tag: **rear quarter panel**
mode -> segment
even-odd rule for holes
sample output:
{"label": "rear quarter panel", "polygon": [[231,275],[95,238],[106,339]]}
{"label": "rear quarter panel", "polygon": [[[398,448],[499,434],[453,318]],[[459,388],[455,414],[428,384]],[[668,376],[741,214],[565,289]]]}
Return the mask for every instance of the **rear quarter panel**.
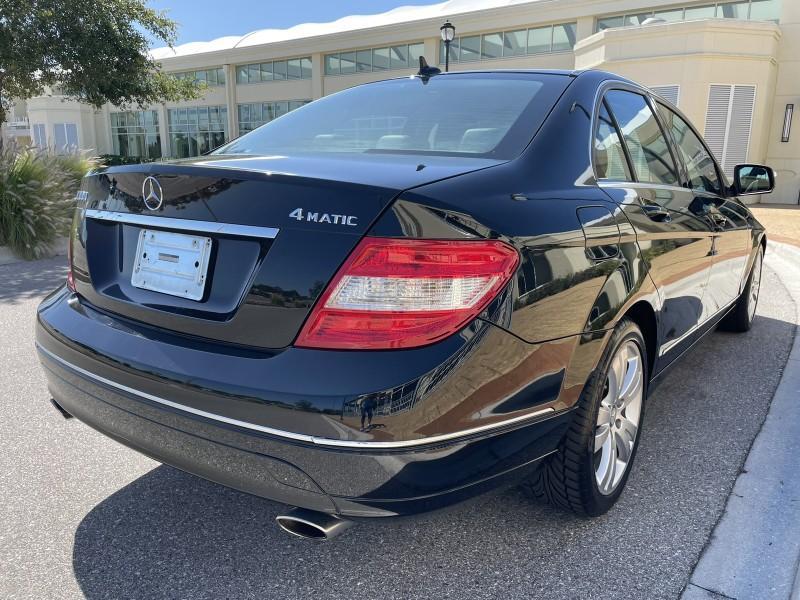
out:
{"label": "rear quarter panel", "polygon": [[[405,192],[374,226],[372,234],[440,238],[485,237],[503,239],[518,249],[522,260],[508,295],[508,309],[483,316],[523,340],[529,347],[547,348],[554,358],[546,368],[538,361],[515,367],[522,370],[517,375],[521,380],[540,381],[547,376],[560,378],[559,404],[567,408],[575,403],[589,375],[599,361],[609,333],[624,313],[637,302],[645,302],[657,312],[659,299],[642,258],[633,228],[618,205],[598,188],[592,174],[589,149],[592,104],[596,87],[592,80],[580,86],[580,78],[568,90],[524,154],[512,162]],[[500,352],[485,358],[495,368],[505,372],[510,360]]]}

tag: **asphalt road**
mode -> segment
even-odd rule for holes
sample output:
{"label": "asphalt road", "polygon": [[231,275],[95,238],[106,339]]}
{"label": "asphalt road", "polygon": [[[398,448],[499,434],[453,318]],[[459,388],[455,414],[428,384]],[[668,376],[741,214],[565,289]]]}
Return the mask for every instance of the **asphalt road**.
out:
{"label": "asphalt road", "polygon": [[39,299],[63,277],[62,259],[0,267],[0,515],[0,598],[282,598],[677,598],[720,515],[749,448],[762,423],[787,357],[794,329],[790,296],[767,266],[757,321],[749,335],[714,333],[687,356],[650,399],[635,468],[619,504],[608,514],[596,520],[582,520],[528,501],[514,488],[414,520],[358,525],[332,543],[316,544],[290,538],[276,529],[274,518],[284,507],[200,480],[136,454],[75,421],[66,422],[51,408],[33,348],[34,309]]}

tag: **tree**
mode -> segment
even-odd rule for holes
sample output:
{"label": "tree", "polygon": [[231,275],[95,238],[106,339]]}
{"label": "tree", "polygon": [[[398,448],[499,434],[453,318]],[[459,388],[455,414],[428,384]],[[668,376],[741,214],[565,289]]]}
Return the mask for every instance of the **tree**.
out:
{"label": "tree", "polygon": [[142,106],[158,102],[197,98],[202,92],[204,86],[190,79],[178,79],[161,71],[160,66],[148,54],[150,39],[171,46],[176,38],[176,23],[166,17],[165,13],[148,8],[145,0],[0,0],[0,125],[5,122],[8,101],[14,98],[29,98],[44,93],[46,87],[57,86],[64,95],[99,108],[107,102],[123,107],[133,104]]}

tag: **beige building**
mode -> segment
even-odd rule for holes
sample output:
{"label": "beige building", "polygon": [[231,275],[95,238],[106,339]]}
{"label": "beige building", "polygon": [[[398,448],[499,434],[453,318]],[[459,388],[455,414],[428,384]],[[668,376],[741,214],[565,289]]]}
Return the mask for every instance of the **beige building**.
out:
{"label": "beige building", "polygon": [[791,132],[793,108],[800,108],[800,0],[675,1],[671,0],[450,0],[436,5],[400,8],[380,15],[346,17],[330,24],[302,24],[286,30],[268,30],[152,51],[165,70],[208,82],[208,91],[200,101],[152,106],[128,113],[108,105],[99,111],[55,95],[17,103],[14,119],[2,132],[57,149],[74,146],[108,154],[147,158],[195,156],[309,101],[363,82],[415,73],[420,54],[431,64],[445,64],[439,28],[448,18],[458,30],[450,49],[450,69],[604,69],[629,77],[651,87],[677,104],[697,124],[726,171],[744,161],[769,163],[778,172],[778,190],[762,201],[800,204],[800,129]]}

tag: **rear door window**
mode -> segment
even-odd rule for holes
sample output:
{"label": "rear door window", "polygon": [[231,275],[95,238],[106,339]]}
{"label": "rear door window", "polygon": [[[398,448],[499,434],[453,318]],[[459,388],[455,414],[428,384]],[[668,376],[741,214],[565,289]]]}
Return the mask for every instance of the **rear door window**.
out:
{"label": "rear door window", "polygon": [[594,162],[596,177],[601,180],[612,181],[631,181],[632,178],[620,135],[607,109],[605,102],[602,102],[599,110],[594,142]]}
{"label": "rear door window", "polygon": [[637,93],[620,90],[612,90],[607,93],[605,99],[620,129],[631,160],[634,174],[639,182],[670,185],[679,185],[678,171],[672,156],[667,140],[656,118],[644,96]]}
{"label": "rear door window", "polygon": [[664,105],[659,104],[666,126],[670,131],[682,159],[686,166],[691,189],[709,192],[718,195],[722,195],[722,188],[714,160],[699,137],[693,130],[689,124],[673,111]]}

